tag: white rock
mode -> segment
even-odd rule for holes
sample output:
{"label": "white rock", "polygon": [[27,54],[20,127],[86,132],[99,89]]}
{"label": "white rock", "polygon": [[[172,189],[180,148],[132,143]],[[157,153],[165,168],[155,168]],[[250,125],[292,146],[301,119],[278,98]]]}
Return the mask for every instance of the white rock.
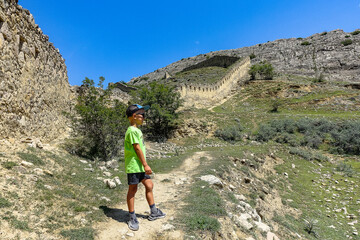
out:
{"label": "white rock", "polygon": [[347,224],[350,225],[352,226],[358,223],[358,221],[356,220]]}
{"label": "white rock", "polygon": [[34,166],[34,164],[26,161],[23,161],[19,164],[25,167],[30,167]]}
{"label": "white rock", "polygon": [[100,166],[99,169],[102,171],[106,171],[108,169],[104,166]]}
{"label": "white rock", "polygon": [[174,229],[174,226],[170,224],[164,224],[166,225],[162,225],[162,230],[165,231],[171,230]]}
{"label": "white rock", "polygon": [[130,237],[134,237],[136,235],[134,233],[130,232],[131,233],[127,233],[126,236]]}
{"label": "white rock", "polygon": [[[280,240],[274,233],[270,232],[269,233],[268,231],[266,240]],[[301,238],[301,236],[298,237]]]}
{"label": "white rock", "polygon": [[202,181],[206,181],[207,182],[211,185],[215,185],[221,187],[223,187],[223,184],[220,179],[213,175],[203,175],[205,176],[201,176],[200,178]]}
{"label": "white rock", "polygon": [[254,227],[253,226],[249,221],[248,222],[246,216],[240,216],[240,217],[235,215],[234,218],[236,224],[240,227],[242,227],[248,230],[250,230]]}
{"label": "white rock", "polygon": [[80,160],[81,163],[87,164],[88,162],[85,160]]}
{"label": "white rock", "polygon": [[39,168],[35,168],[34,170],[33,168],[34,173],[38,175],[44,175],[44,171],[43,170]]}
{"label": "white rock", "polygon": [[44,185],[44,187],[50,190],[53,190],[53,187],[49,185]]}
{"label": "white rock", "polygon": [[231,190],[235,190],[237,188],[231,184],[230,183],[229,187]]}
{"label": "white rock", "polygon": [[103,172],[104,175],[108,177],[110,177],[112,174],[109,172]]}
{"label": "white rock", "polygon": [[118,186],[122,184],[119,178],[120,177],[115,177],[113,180]]}
{"label": "white rock", "polygon": [[240,194],[241,195],[236,194],[234,195],[236,199],[241,200],[246,200],[246,197],[244,195]]}
{"label": "white rock", "polygon": [[254,222],[254,223],[261,232],[268,232],[270,231],[270,227],[266,224],[261,222]]}
{"label": "white rock", "polygon": [[111,189],[116,188],[116,184],[113,180],[109,179],[105,179],[104,181],[109,188]]}
{"label": "white rock", "polygon": [[103,196],[104,197],[100,197],[100,200],[104,200],[108,202],[112,201],[108,198]]}

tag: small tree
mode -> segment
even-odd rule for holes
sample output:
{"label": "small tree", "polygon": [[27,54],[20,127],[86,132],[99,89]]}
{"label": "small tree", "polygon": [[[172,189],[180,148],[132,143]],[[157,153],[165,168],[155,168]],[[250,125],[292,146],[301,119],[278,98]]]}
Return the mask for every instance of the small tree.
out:
{"label": "small tree", "polygon": [[86,78],[83,81],[82,90],[78,97],[75,109],[76,114],[71,116],[74,136],[72,144],[69,150],[85,157],[94,159],[97,158],[106,161],[118,155],[122,145],[121,140],[126,130],[127,124],[127,120],[125,116],[126,106],[118,101],[112,101],[110,97],[111,93],[111,88],[104,90],[103,87],[104,78],[100,76],[99,80],[98,87],[94,87],[94,81],[90,79]]}
{"label": "small tree", "polygon": [[160,140],[164,138],[168,138],[176,128],[178,124],[178,115],[177,110],[181,105],[182,102],[180,98],[180,94],[176,91],[174,87],[167,86],[156,82],[153,82],[146,86],[143,87],[138,90],[132,92],[133,97],[136,102],[140,102],[144,105],[150,105],[151,107],[147,114],[146,123],[144,129],[151,137],[157,140]]}
{"label": "small tree", "polygon": [[249,71],[249,73],[251,77],[252,80],[258,79],[262,79],[269,80],[273,79],[274,75],[274,70],[273,66],[269,63],[265,61],[252,65]]}

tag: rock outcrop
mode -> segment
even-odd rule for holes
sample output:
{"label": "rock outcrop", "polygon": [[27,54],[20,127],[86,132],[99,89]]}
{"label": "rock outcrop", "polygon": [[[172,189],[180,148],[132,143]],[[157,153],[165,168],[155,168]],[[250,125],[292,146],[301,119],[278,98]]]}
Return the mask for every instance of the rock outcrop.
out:
{"label": "rock outcrop", "polygon": [[306,38],[299,38],[281,39],[274,41],[243,48],[228,50],[216,51],[180,60],[165,67],[137,78],[132,78],[131,83],[138,85],[163,78],[164,74],[167,72],[171,75],[182,71],[216,56],[228,56],[242,58],[240,57],[251,56],[253,64],[265,60],[269,62],[274,66],[276,71],[281,74],[291,74],[317,78],[321,75],[328,80],[333,81],[360,82],[360,35],[358,30],[351,33],[347,33],[341,30],[334,30],[334,31],[315,34]]}
{"label": "rock outcrop", "polygon": [[49,40],[49,36],[45,35],[36,23],[31,13],[27,10],[18,5],[17,0],[0,0],[0,112],[0,134],[2,138],[14,141],[29,137],[39,138],[43,141],[51,140],[56,138],[66,131],[66,120],[62,113],[64,111],[69,111],[73,97],[68,80],[67,72],[65,61],[59,52]]}

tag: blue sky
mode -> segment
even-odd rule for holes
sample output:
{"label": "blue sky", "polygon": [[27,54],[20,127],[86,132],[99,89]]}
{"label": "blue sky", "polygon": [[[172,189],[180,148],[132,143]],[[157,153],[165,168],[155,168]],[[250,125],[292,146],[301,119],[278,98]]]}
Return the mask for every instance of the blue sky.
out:
{"label": "blue sky", "polygon": [[315,33],[340,29],[350,33],[360,27],[360,0],[304,0],[300,1],[280,0],[224,0],[220,1],[208,0],[186,0],[178,1],[146,0],[131,1],[115,0],[100,1],[86,0],[19,0],[19,4],[30,11],[34,15],[35,21],[60,51],[66,62],[70,85],[80,85],[85,76],[98,81],[99,76],[105,76],[105,85],[110,82],[128,81],[133,77],[140,76],[184,58],[213,51],[238,48],[283,38],[300,37],[306,37]]}

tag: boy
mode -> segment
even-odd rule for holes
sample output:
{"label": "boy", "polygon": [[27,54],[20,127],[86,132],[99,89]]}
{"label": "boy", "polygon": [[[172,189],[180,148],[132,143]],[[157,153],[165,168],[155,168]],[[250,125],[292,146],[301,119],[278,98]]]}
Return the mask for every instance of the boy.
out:
{"label": "boy", "polygon": [[146,153],[143,139],[143,135],[141,131],[138,127],[142,125],[145,117],[145,111],[149,109],[149,106],[143,106],[136,104],[128,106],[126,113],[130,123],[130,125],[126,131],[124,144],[125,146],[124,150],[125,160],[125,167],[128,179],[128,184],[129,186],[127,196],[127,202],[130,218],[128,226],[131,230],[135,231],[139,229],[139,223],[136,217],[134,208],[135,196],[137,191],[137,187],[140,182],[145,186],[147,201],[150,207],[150,214],[148,218],[150,221],[165,217],[166,214],[155,206],[153,194],[153,184],[149,175],[153,173],[146,161]]}

